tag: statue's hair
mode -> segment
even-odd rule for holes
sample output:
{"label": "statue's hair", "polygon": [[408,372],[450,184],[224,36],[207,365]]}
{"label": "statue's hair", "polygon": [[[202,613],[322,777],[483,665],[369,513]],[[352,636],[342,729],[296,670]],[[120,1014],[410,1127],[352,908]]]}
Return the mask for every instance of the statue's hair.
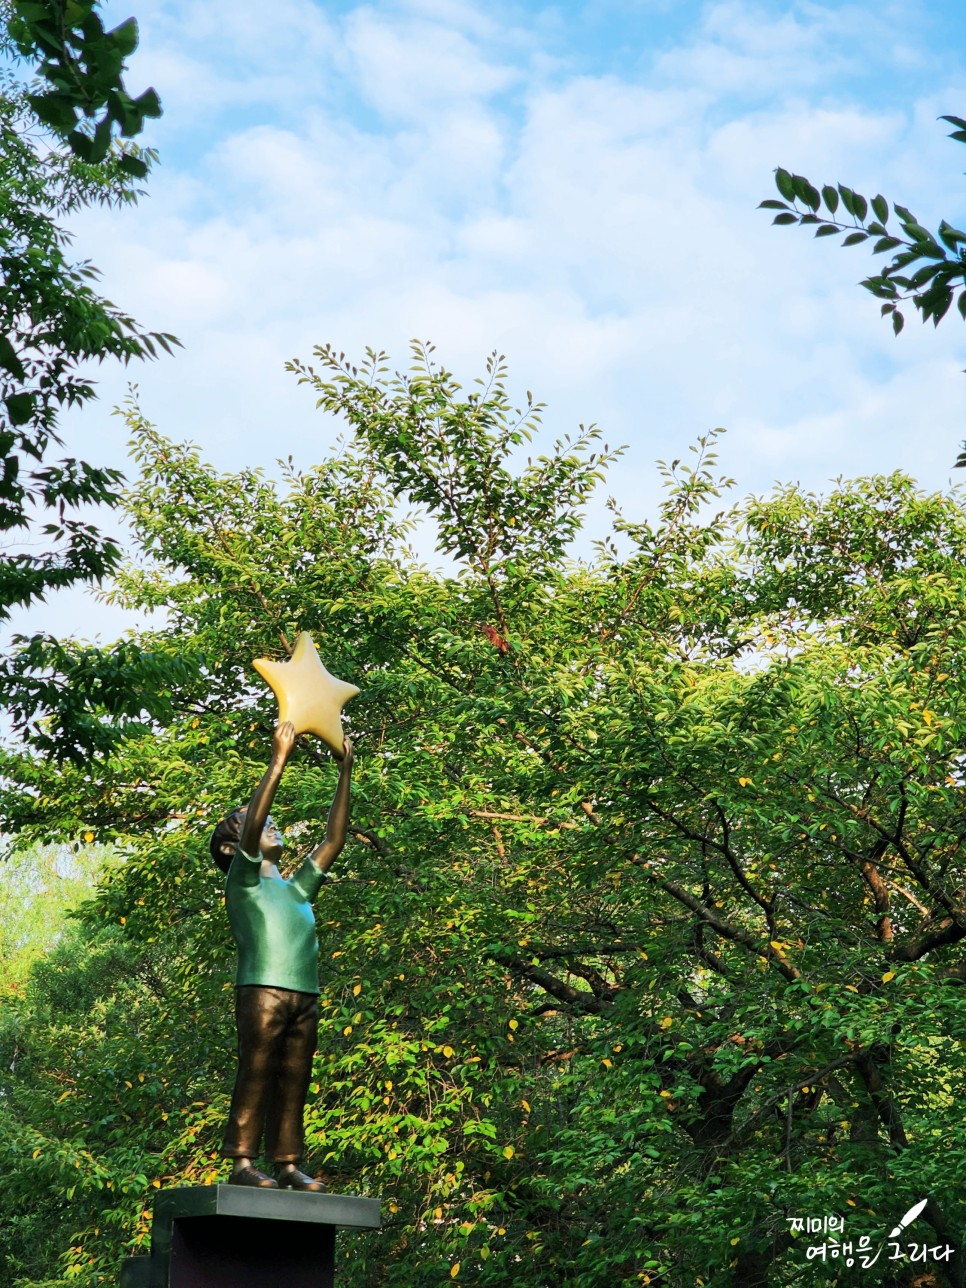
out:
{"label": "statue's hair", "polygon": [[219,822],[212,833],[209,844],[210,853],[214,861],[223,872],[227,873],[240,840],[243,826],[248,807],[243,806],[235,809]]}

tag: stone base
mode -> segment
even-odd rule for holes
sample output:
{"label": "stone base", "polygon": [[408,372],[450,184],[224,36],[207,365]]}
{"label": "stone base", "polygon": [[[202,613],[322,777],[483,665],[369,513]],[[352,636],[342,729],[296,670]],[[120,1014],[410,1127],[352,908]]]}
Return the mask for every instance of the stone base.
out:
{"label": "stone base", "polygon": [[375,1229],[380,1227],[379,1200],[348,1196],[217,1185],[160,1191],[155,1200],[150,1256],[127,1258],[121,1269],[120,1288],[268,1288],[275,1284],[290,1288],[333,1288],[336,1228]]}

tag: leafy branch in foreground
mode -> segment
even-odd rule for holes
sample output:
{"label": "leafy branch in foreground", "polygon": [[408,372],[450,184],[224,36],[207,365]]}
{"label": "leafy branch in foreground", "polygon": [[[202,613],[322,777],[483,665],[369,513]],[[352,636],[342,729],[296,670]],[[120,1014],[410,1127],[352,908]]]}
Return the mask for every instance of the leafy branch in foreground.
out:
{"label": "leafy branch in foreground", "polygon": [[[76,156],[89,164],[106,160],[115,137],[114,126],[123,138],[131,138],[143,131],[145,120],[162,116],[160,99],[152,87],[133,98],[124,86],[125,61],[138,46],[138,25],[133,16],[107,32],[97,12],[97,0],[14,0],[8,26],[8,46],[22,58],[37,60],[40,82],[28,96],[30,107],[42,125],[65,141]],[[120,170],[132,178],[146,178],[149,165],[134,152],[124,152],[117,158]]]}
{"label": "leafy branch in foreground", "polygon": [[[70,253],[71,235],[60,225],[61,216],[84,206],[132,204],[141,194],[135,183],[147,174],[157,154],[132,142],[148,116],[161,114],[154,90],[131,101],[123,87],[124,61],[138,43],[134,19],[105,34],[92,0],[20,0],[0,13],[0,55],[35,63],[36,77],[23,84],[8,67],[0,70],[0,445],[4,459],[0,477],[0,621],[42,599],[48,591],[102,578],[118,562],[118,544],[87,520],[88,507],[116,503],[120,472],[72,457],[52,459],[55,450],[64,446],[58,430],[62,412],[96,397],[88,365],[106,359],[152,358],[180,343],[167,332],[147,332],[95,289],[97,270],[87,261],[74,262]],[[0,694],[8,697],[2,676]]]}
{"label": "leafy branch in foreground", "polygon": [[[960,315],[966,320],[966,233],[943,219],[934,235],[905,207],[876,194],[871,200],[843,184],[825,184],[820,189],[804,177],[780,167],[775,170],[775,183],[782,199],[767,199],[758,208],[777,211],[773,224],[814,226],[816,238],[844,234],[842,246],[860,245],[872,239],[873,255],[893,253],[891,261],[878,273],[865,278],[860,284],[882,301],[881,315],[890,317],[896,335],[903,329],[904,319],[900,304],[911,300],[924,322],[931,320],[937,326],[955,301]],[[949,137],[966,143],[966,119],[949,115],[940,118],[955,126]],[[966,444],[954,465],[966,466]],[[893,214],[898,227],[889,224]]]}

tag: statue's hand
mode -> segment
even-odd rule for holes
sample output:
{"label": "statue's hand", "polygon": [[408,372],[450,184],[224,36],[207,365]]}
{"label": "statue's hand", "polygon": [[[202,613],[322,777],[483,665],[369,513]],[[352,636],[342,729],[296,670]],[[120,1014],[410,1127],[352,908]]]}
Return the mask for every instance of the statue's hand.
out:
{"label": "statue's hand", "polygon": [[290,720],[278,724],[273,734],[273,757],[287,760],[294,746],[297,737],[294,725]]}
{"label": "statue's hand", "polygon": [[343,744],[343,755],[341,763],[342,768],[345,772],[349,772],[352,767],[354,756],[354,749],[352,741],[345,737]]}

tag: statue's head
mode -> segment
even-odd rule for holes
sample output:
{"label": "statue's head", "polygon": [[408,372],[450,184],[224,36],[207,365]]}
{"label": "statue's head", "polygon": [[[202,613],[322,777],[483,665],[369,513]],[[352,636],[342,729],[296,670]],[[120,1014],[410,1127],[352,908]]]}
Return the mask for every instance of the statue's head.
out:
{"label": "statue's head", "polygon": [[[236,849],[240,840],[248,807],[244,806],[235,809],[218,823],[211,836],[209,846],[212,859],[224,873],[228,872]],[[260,851],[262,856],[276,862],[280,855],[285,842],[270,815],[266,821],[260,841]]]}
{"label": "statue's head", "polygon": [[219,868],[226,874],[229,870],[234,854],[239,842],[247,810],[247,805],[235,809],[219,822],[212,833],[209,844],[211,856]]}

